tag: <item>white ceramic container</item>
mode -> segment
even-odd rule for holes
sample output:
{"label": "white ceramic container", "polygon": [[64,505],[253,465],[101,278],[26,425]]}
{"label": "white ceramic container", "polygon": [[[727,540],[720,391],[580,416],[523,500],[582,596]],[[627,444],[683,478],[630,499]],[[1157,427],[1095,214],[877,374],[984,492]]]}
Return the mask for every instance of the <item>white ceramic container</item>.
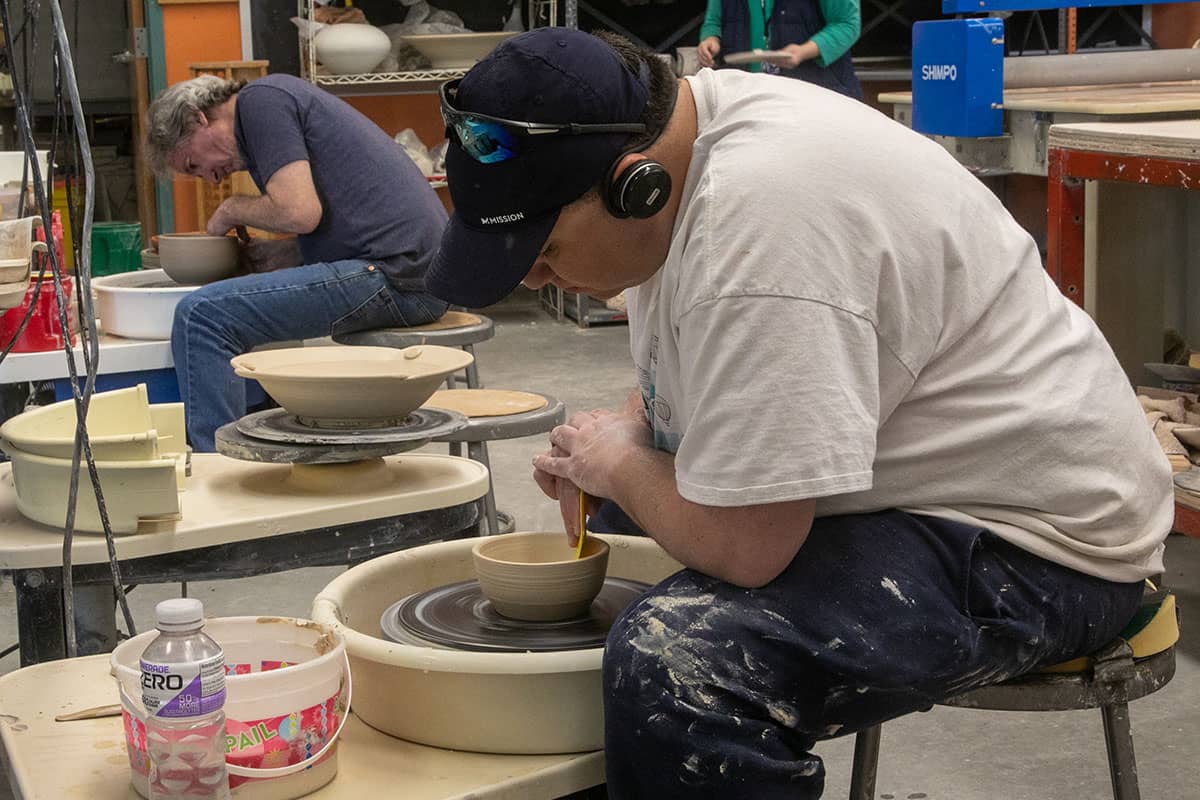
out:
{"label": "white ceramic container", "polygon": [[367,24],[353,23],[326,25],[316,34],[314,45],[318,61],[332,74],[350,74],[371,73],[391,51],[391,41],[387,34],[378,28]]}
{"label": "white ceramic container", "polygon": [[433,69],[446,69],[469,68],[484,57],[503,41],[520,32],[499,31],[501,32],[473,32],[453,34],[421,34],[401,37],[402,41],[417,50],[430,61]]}
{"label": "white ceramic container", "polygon": [[158,258],[160,267],[177,285],[196,286],[231,277],[236,270],[238,263],[238,242],[233,236],[213,236],[201,234],[165,234],[159,236]]}
{"label": "white ceramic container", "polygon": [[[462,651],[393,643],[382,638],[379,621],[385,609],[404,596],[474,577],[472,550],[476,542],[468,539],[432,544],[377,558],[345,571],[324,588],[314,601],[312,619],[335,627],[345,638],[354,680],[353,710],[368,725],[399,738],[439,747],[478,752],[521,754],[585,752],[603,748],[603,718],[601,672],[603,648],[539,653],[497,653]],[[609,575],[654,584],[681,567],[649,538],[603,535],[610,546]]]}
{"label": "white ceramic container", "polygon": [[427,400],[449,374],[459,372],[474,361],[471,354],[457,348],[429,345],[417,345],[403,349],[363,346],[300,347],[252,352],[230,359],[237,375],[257,380],[268,394],[292,414],[322,422],[332,427],[348,426],[357,421],[401,420]]}
{"label": "white ceramic container", "polygon": [[182,298],[197,288],[193,286],[181,286],[170,280],[162,269],[127,272],[93,279],[92,284],[95,297],[96,314],[101,319],[105,331],[113,335],[136,339],[161,340],[170,339],[175,307]]}

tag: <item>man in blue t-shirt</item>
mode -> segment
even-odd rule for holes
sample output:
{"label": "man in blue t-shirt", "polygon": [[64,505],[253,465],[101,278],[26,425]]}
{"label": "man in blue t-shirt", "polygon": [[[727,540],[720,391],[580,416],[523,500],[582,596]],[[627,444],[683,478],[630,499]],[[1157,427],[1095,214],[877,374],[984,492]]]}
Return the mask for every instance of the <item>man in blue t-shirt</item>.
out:
{"label": "man in blue t-shirt", "polygon": [[215,429],[247,413],[246,383],[234,375],[228,359],[268,342],[314,338],[374,328],[429,324],[445,312],[446,304],[423,291],[424,275],[436,252],[447,214],[423,175],[399,145],[353,107],[293,76],[273,75],[245,84],[205,75],[170,87],[148,108],[148,159],[159,174],[174,172],[215,183],[237,170],[248,170],[262,196],[234,196],[221,203],[208,222],[208,233],[222,236],[240,225],[296,236],[279,240],[253,241],[243,246],[243,265],[250,274],[210,284],[189,294],[177,306],[172,336],[172,348],[181,395],[186,405],[189,440],[196,451],[213,451]]}

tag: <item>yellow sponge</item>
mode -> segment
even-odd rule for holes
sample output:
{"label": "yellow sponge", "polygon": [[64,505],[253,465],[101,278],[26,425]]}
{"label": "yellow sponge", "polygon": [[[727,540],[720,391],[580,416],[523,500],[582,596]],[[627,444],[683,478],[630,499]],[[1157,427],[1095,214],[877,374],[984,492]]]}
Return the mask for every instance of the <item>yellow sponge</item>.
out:
{"label": "yellow sponge", "polygon": [[[1140,659],[1165,651],[1179,640],[1179,632],[1175,596],[1167,593],[1159,604],[1142,607],[1119,635],[1129,643],[1135,659]],[[1089,667],[1091,659],[1088,655],[1065,662],[1037,669],[1037,673],[1065,673],[1082,672]]]}

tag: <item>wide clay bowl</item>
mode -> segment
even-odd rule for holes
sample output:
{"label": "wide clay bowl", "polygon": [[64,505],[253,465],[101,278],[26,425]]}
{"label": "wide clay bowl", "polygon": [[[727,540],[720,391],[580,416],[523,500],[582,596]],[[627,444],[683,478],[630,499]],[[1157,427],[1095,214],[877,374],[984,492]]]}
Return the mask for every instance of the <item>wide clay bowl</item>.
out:
{"label": "wide clay bowl", "polygon": [[577,559],[563,532],[521,532],[485,538],[476,544],[472,552],[477,577],[483,592],[498,613],[513,619],[541,622],[567,620],[585,615],[605,582],[610,546],[601,539],[590,537],[585,541],[583,553]]}
{"label": "wide clay bowl", "polygon": [[232,236],[213,236],[201,234],[164,234],[159,236],[159,247],[158,254],[161,267],[172,280],[181,285],[201,285],[230,277],[236,270],[238,262],[238,241]]}
{"label": "wide clay bowl", "polygon": [[239,376],[257,380],[272,398],[303,423],[334,428],[399,424],[428,399],[449,374],[459,372],[474,361],[471,354],[457,348],[431,345],[417,345],[403,349],[362,346],[318,346],[257,351],[236,357],[230,361]]}
{"label": "wide clay bowl", "polygon": [[418,34],[399,37],[405,42],[430,60],[432,69],[468,69],[488,55],[493,49],[505,40],[517,35],[518,32],[500,31],[498,32],[472,32],[448,34]]}

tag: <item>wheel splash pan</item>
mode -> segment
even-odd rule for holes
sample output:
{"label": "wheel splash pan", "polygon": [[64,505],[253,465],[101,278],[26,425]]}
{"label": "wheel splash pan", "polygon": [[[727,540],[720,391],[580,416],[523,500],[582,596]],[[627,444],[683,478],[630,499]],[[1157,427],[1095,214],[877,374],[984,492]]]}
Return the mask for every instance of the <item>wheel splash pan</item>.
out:
{"label": "wheel splash pan", "polygon": [[[364,722],[388,734],[414,742],[451,749],[502,754],[540,754],[584,752],[603,748],[603,720],[601,674],[602,648],[536,653],[492,653],[450,650],[388,642],[383,637],[379,621],[385,609],[404,596],[475,577],[471,554],[476,539],[431,544],[377,558],[346,571],[325,587],[314,600],[312,619],[336,627],[345,639],[354,681],[353,710]],[[611,547],[608,575],[654,584],[682,568],[650,539],[641,537],[603,535]]]}

